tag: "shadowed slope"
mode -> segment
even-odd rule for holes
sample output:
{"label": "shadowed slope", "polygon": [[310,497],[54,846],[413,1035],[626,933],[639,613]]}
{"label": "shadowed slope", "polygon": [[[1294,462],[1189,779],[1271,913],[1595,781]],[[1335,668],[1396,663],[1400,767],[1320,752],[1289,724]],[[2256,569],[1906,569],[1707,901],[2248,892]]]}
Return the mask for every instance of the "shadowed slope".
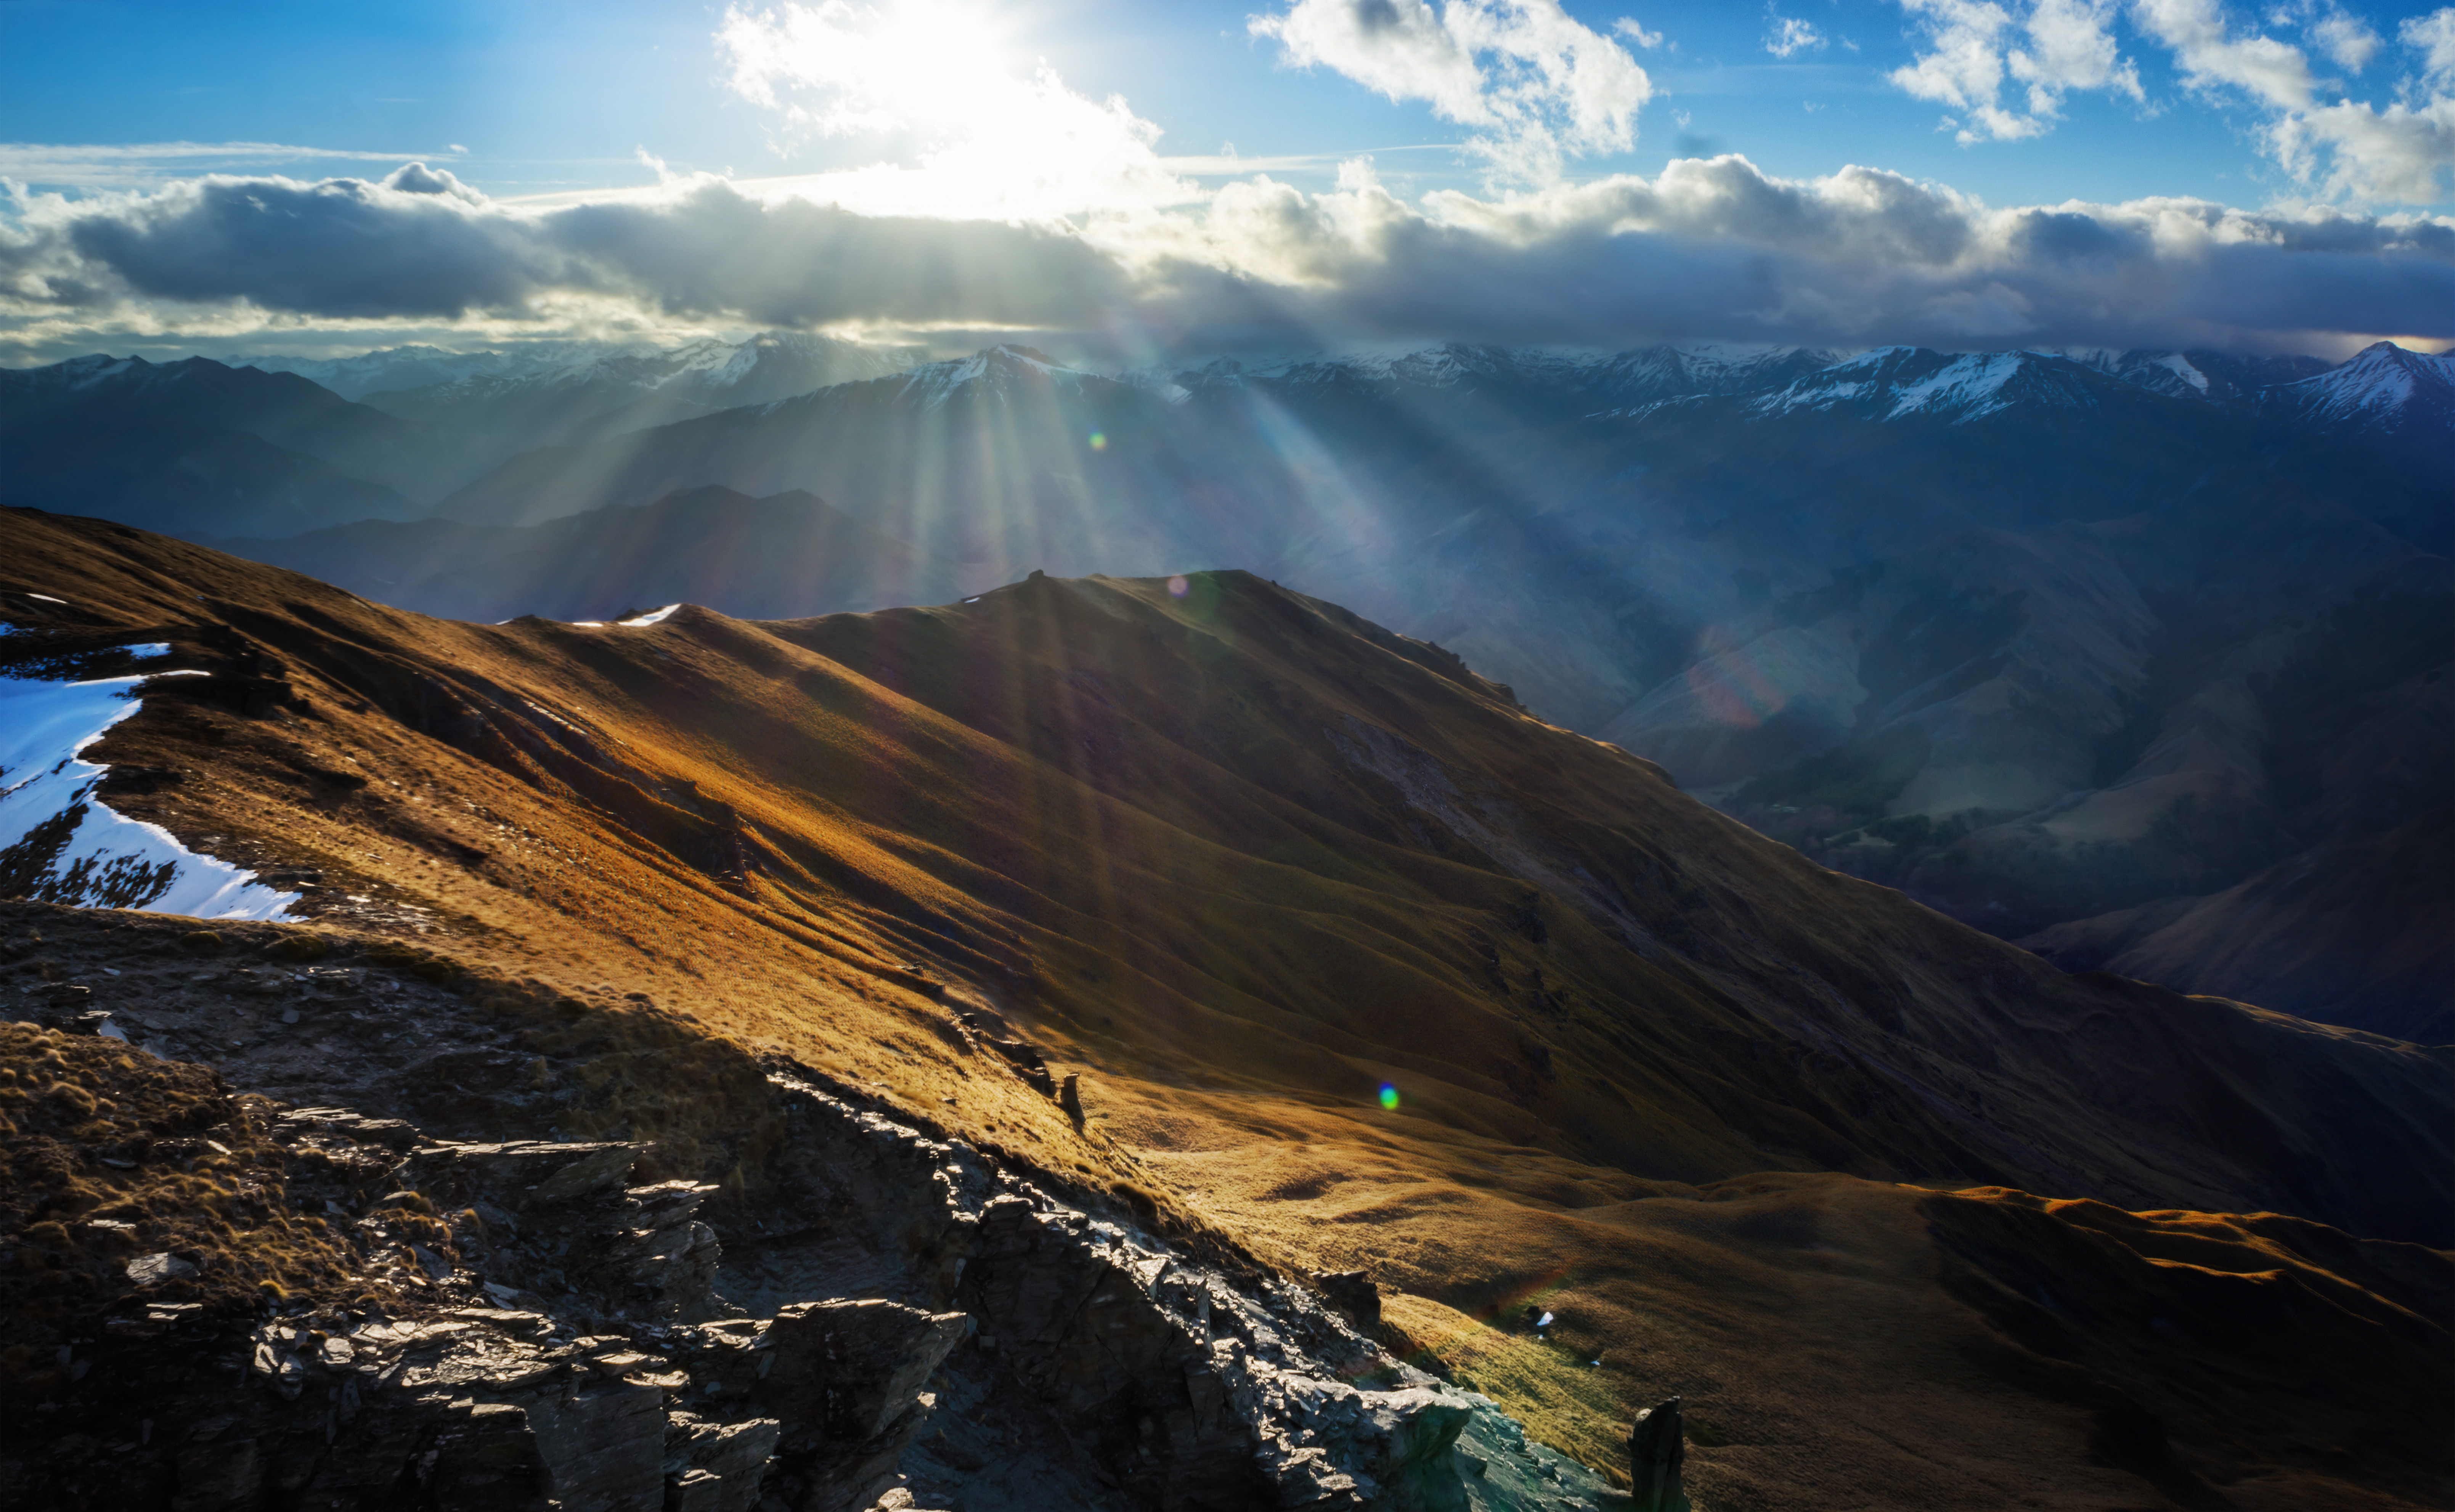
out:
{"label": "shadowed slope", "polygon": [[2330,1021],[2355,1023],[2424,1044],[2455,1042],[2455,1012],[2433,988],[2455,975],[2455,944],[2445,925],[2455,913],[2455,879],[2447,870],[2450,815],[2443,808],[2377,837],[2319,847],[2213,897],[2181,898],[2055,926],[2022,943],[2071,969],[2100,967],[2145,978],[2203,980],[2241,990],[2253,981],[2269,984],[2294,1006]]}
{"label": "shadowed slope", "polygon": [[[1824,871],[1680,795],[1650,764],[1534,719],[1448,655],[1242,573],[1157,581],[1031,579],[957,605],[756,625],[688,608],[651,627],[464,626],[377,608],[302,577],[93,521],[0,516],[10,582],[69,605],[0,600],[10,619],[100,639],[169,640],[223,670],[161,688],[90,757],[172,775],[111,801],[212,854],[261,868],[312,868],[311,911],[451,937],[463,954],[651,990],[721,1031],[888,1089],[966,1136],[1228,1222],[1292,1260],[1355,1260],[1463,1312],[1493,1314],[1547,1292],[1604,1348],[1616,1398],[1684,1387],[1794,1448],[1727,1474],[1774,1504],[1816,1483],[1796,1456],[1848,1458],[1876,1505],[1986,1505],[1947,1447],[2045,1413],[2000,1453],[2062,1505],[2107,1506],[2146,1471],[2086,1466],[2088,1404],[2042,1408],[2020,1378],[1953,1363],[1978,1322],[1933,1289],[1934,1251],[1889,1180],[2001,1184],[2126,1207],[2284,1212],[2367,1237],[2444,1245],[2451,1208],[2445,1066],[2413,1046],[2102,977],[2073,978],[1882,889]],[[1781,1303],[1740,1261],[1765,1246],[1777,1271],[1822,1264],[1802,1246],[1831,1243],[1901,1316],[1932,1323],[1916,1341],[1857,1340],[1912,1394],[1972,1403],[1901,1449],[1850,1412],[1806,1423],[1850,1388],[1809,1355],[1846,1344],[1833,1300]],[[941,1034],[948,1006],[1009,1026],[1089,1079],[1085,1128]],[[1689,1206],[1824,1185],[1849,1223],[1692,1236],[1674,1265],[1646,1235]],[[1675,1319],[1675,1350],[1637,1354]]]}

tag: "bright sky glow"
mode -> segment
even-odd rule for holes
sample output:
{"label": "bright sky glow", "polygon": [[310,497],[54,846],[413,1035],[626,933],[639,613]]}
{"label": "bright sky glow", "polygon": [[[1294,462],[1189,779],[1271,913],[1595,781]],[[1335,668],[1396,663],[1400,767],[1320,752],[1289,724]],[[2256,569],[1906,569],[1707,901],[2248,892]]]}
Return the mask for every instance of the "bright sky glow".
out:
{"label": "bright sky glow", "polygon": [[[2283,245],[2323,222],[2365,228],[2337,250],[2446,265],[2455,185],[2455,10],[2274,0],[1789,0],[1763,8],[1516,0],[1194,0],[1163,8],[1113,0],[777,0],[706,7],[615,0],[595,7],[260,3],[204,8],[134,0],[10,0],[0,22],[0,361],[118,345],[469,343],[552,333],[672,334],[793,324],[883,335],[1117,327],[1164,342],[1220,319],[1235,290],[1365,298],[1396,259],[1468,233],[1512,256],[1578,237],[1670,237],[1718,276],[1778,232],[1747,207],[1772,193],[1836,206],[1873,195],[1950,288],[1917,295],[1920,321],[1958,299],[1971,340],[2069,329],[2041,284],[1982,276],[1969,256],[2035,261],[2042,223],[2000,220],[2021,206],[2081,213],[2157,267],[2151,295],[2187,284],[2176,246]],[[396,264],[412,254],[368,217],[410,212],[463,263],[374,269],[344,295],[259,287],[184,241],[210,223],[229,250],[237,208],[210,184],[277,179],[306,187],[289,223],[355,196],[357,228]],[[984,269],[980,245],[944,251],[966,271],[925,300],[904,287],[838,308],[775,292],[804,244],[835,256],[868,218],[1033,225],[1098,254],[1097,266]],[[1822,290],[1721,305],[1712,334],[1879,339],[1909,306]],[[2177,292],[2170,323],[2284,333],[2290,312],[2200,309]],[[634,226],[614,267],[604,213],[620,205],[672,235],[652,268]],[[2386,333],[2378,315],[2311,310],[2309,331]],[[308,283],[341,275],[334,245],[298,241]],[[2368,302],[2430,300],[2403,262]],[[1349,310],[1337,320],[1399,340],[1401,320]],[[854,223],[793,219],[789,206],[839,206]],[[2126,283],[2071,306],[2108,309],[2140,294]],[[1499,319],[1461,322],[1486,340],[1510,334]],[[258,264],[289,256],[267,228]],[[1967,223],[1938,242],[1936,215]]]}

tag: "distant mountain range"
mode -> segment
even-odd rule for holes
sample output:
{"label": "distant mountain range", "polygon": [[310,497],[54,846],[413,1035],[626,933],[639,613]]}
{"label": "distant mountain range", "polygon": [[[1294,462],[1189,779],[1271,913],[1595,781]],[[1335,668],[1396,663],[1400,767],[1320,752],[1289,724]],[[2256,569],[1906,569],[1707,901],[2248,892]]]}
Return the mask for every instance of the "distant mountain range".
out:
{"label": "distant mountain range", "polygon": [[577,343],[464,355],[418,346],[340,359],[251,358],[229,364],[197,357],[168,364],[95,355],[32,370],[0,370],[1,502],[92,514],[186,535],[285,536],[358,520],[426,518],[440,499],[534,446],[582,442],[903,369],[911,354],[785,332],[731,343],[704,339],[669,350]]}
{"label": "distant mountain range", "polygon": [[96,355],[32,370],[0,370],[0,501],[100,516],[164,532],[233,531],[252,534],[289,534],[355,518],[414,518],[428,512],[413,495],[447,488],[456,477],[435,437],[388,414],[346,400],[300,376],[227,366],[199,357],[165,364]]}
{"label": "distant mountain range", "polygon": [[[1589,356],[1470,346],[1194,364],[1102,376],[1015,347],[776,394],[805,375],[902,360],[805,337],[453,372],[431,351],[351,360],[358,428],[254,425],[236,400],[216,400],[214,434],[250,436],[291,468],[291,505],[137,486],[183,474],[183,454],[137,472],[103,445],[11,473],[10,499],[176,529],[410,608],[489,620],[526,612],[592,618],[680,597],[765,617],[951,596],[1023,576],[1243,566],[1453,650],[1540,715],[1663,763],[1684,786],[1828,865],[1877,879],[2072,966],[2100,965],[2416,1038],[2455,1039],[2447,771],[2455,764],[2445,677],[2455,628],[2455,362],[2378,344],[2344,363],[2192,352],[1856,353],[1693,345]],[[272,396],[274,374],[80,359],[98,373],[188,371],[193,390]],[[87,403],[136,435],[177,413],[106,390]],[[4,423],[48,443],[12,389],[0,389]],[[71,364],[0,379],[37,388]],[[2245,950],[2246,929],[2290,943]],[[434,381],[382,391],[395,372]]]}
{"label": "distant mountain range", "polygon": [[909,366],[914,354],[799,333],[767,333],[735,344],[708,338],[667,349],[608,348],[554,351],[423,383],[418,366],[368,375],[370,386],[355,397],[384,413],[451,433],[468,477],[538,446],[578,444],[741,405],[761,404],[841,383],[885,374]]}
{"label": "distant mountain range", "polygon": [[737,343],[705,337],[667,348],[639,343],[558,341],[528,344],[502,351],[458,353],[428,346],[409,346],[338,358],[256,356],[231,358],[228,365],[301,375],[352,400],[375,400],[378,395],[413,395],[474,381],[548,388],[601,384],[638,393],[653,393],[711,407],[761,402],[828,385],[897,371],[920,359],[917,351],[868,346],[804,333],[767,331]]}

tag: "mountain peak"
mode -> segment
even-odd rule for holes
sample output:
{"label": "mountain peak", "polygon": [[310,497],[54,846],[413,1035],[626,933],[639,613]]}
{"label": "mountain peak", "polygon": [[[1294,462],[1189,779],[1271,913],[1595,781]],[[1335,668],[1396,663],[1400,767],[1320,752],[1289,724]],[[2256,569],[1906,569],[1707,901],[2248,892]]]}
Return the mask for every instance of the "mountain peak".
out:
{"label": "mountain peak", "polygon": [[2080,409],[2096,407],[2089,368],[2066,356],[2025,350],[1950,353],[1920,347],[1891,346],[1873,349],[1807,374],[1754,402],[1751,408],[1763,414],[1846,409],[1863,417],[1887,421],[1924,417],[1963,424],[2019,407]]}
{"label": "mountain peak", "polygon": [[969,356],[923,364],[906,371],[896,393],[929,409],[949,404],[961,393],[989,393],[1002,396],[1018,384],[1051,384],[1079,391],[1086,382],[1111,382],[1089,373],[1063,365],[1039,349],[1015,344],[999,344],[980,350]]}
{"label": "mountain peak", "polygon": [[2384,339],[2365,348],[2341,365],[2314,376],[2267,390],[2264,397],[2271,406],[2303,424],[2328,429],[2389,432],[2434,423],[2442,428],[2455,423],[2455,356],[2416,353]]}

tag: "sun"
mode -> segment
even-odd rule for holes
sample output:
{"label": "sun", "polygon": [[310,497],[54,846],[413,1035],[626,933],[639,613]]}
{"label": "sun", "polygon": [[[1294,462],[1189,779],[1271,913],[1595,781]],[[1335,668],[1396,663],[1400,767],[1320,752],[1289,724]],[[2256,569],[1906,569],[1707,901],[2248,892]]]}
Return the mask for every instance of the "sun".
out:
{"label": "sun", "polygon": [[817,5],[786,5],[771,10],[729,8],[717,35],[719,53],[728,59],[735,91],[781,110],[799,128],[823,137],[909,132],[930,142],[965,139],[988,129],[1035,85],[998,11],[985,6],[947,0],[904,0],[878,7],[825,0]]}
{"label": "sun", "polygon": [[715,40],[734,91],[772,113],[771,142],[784,154],[820,138],[838,144],[820,155],[836,161],[820,171],[766,179],[766,192],[803,196],[868,214],[1047,221],[1098,212],[1140,213],[1187,201],[1199,188],[1172,173],[1154,150],[1161,131],[1116,97],[1097,101],[1071,91],[1019,32],[1017,9],[964,0],[905,0],[878,6],[826,1],[727,10]]}

